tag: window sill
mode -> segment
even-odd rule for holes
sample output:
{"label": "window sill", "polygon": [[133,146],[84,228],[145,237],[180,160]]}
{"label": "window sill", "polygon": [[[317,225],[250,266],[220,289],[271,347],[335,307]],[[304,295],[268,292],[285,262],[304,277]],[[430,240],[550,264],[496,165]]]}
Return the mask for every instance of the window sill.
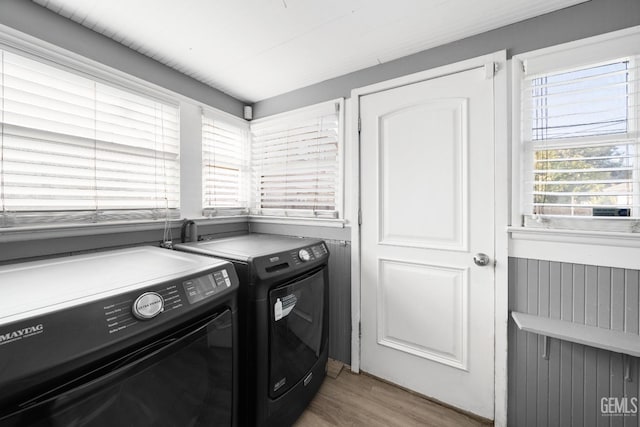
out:
{"label": "window sill", "polygon": [[604,266],[639,269],[640,249],[640,233],[554,229],[544,228],[508,227],[506,231],[510,234],[509,251],[509,256],[513,257]]}
{"label": "window sill", "polygon": [[249,223],[279,224],[288,225],[297,225],[319,227],[343,228],[348,227],[348,222],[343,219],[329,219],[317,218],[295,217],[268,216],[256,215],[251,215],[247,217]]}
{"label": "window sill", "polygon": [[[92,224],[54,224],[50,225],[0,228],[0,244],[18,242],[79,237],[86,237],[102,235],[150,231],[158,231],[160,240],[165,226],[165,220],[151,220],[147,221],[134,221]],[[200,226],[239,223],[248,223],[321,227],[329,229],[344,229],[349,227],[348,221],[341,219],[322,219],[254,216],[239,215],[237,216],[198,217],[187,218],[194,221]],[[181,227],[184,219],[169,220],[169,226],[173,229],[175,238],[175,231]]]}
{"label": "window sill", "polygon": [[574,230],[543,228],[515,227],[508,227],[507,231],[511,234],[511,239],[538,240],[554,241],[589,244],[616,246],[621,246],[640,247],[640,233],[602,231]]}
{"label": "window sill", "polygon": [[[15,227],[0,229],[0,243],[4,243],[19,242],[37,240],[88,236],[145,231],[160,231],[164,229],[165,224],[165,220],[156,220],[154,221],[134,221],[92,224],[72,224],[62,225],[60,224],[41,226]],[[241,222],[247,222],[247,216],[230,216],[232,217],[200,218],[192,218],[200,224],[219,224]],[[183,219],[169,220],[169,226],[174,229],[181,227]]]}

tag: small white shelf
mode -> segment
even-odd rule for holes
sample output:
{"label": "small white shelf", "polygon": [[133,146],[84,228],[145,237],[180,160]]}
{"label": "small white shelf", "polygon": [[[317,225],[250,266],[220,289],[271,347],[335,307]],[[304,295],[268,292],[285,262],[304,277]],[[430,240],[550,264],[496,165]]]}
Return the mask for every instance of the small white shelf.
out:
{"label": "small white shelf", "polygon": [[640,357],[640,337],[639,335],[595,327],[557,319],[546,318],[534,315],[517,312],[512,312],[511,315],[517,325],[521,330],[535,333],[543,336],[550,337],[633,356]]}

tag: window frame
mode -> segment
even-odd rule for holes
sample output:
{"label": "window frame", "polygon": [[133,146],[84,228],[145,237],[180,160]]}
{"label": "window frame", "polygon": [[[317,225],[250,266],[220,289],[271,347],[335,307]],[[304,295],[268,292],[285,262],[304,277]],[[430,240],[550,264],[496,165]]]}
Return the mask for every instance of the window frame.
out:
{"label": "window frame", "polygon": [[[295,209],[265,209],[255,208],[256,200],[256,193],[253,164],[254,158],[250,162],[251,175],[250,214],[250,221],[275,223],[290,222],[309,225],[313,224],[329,226],[335,225],[342,226],[345,221],[344,202],[345,180],[345,173],[344,169],[345,161],[345,101],[343,97],[330,100],[258,119],[251,122],[251,128],[256,124],[261,124],[267,122],[287,122],[300,116],[308,117],[338,105],[337,118],[338,122],[337,139],[337,180],[335,188],[335,206],[336,216],[332,218],[306,215],[302,212],[298,213]],[[253,130],[251,136],[251,148],[253,148]]]}
{"label": "window frame", "polygon": [[[164,104],[174,106],[177,111],[178,168],[183,169],[180,159],[181,145],[181,132],[182,106],[187,98],[174,92],[119,70],[113,68],[44,41],[4,26],[0,26],[0,49],[25,58],[92,81]],[[44,230],[47,234],[57,229],[63,230],[95,228],[100,230],[111,226],[118,227],[124,225],[128,230],[129,224],[155,224],[176,220],[181,217],[182,199],[182,176],[180,173],[178,193],[178,206],[174,209],[167,211],[163,209],[160,214],[149,217],[139,217],[128,215],[124,218],[117,215],[107,220],[94,222],[90,221],[78,221],[73,219],[66,221],[40,222],[33,223],[27,222],[9,226],[0,226],[0,233],[17,231]],[[63,213],[74,211],[59,211]],[[40,211],[45,214],[49,211]]]}
{"label": "window frame", "polygon": [[[517,55],[512,58],[511,66],[512,164],[512,188],[511,219],[512,229],[522,232],[535,230],[538,237],[560,230],[582,233],[604,233],[615,234],[640,232],[640,215],[630,218],[590,217],[579,217],[526,214],[525,209],[527,192],[525,180],[533,171],[533,162],[529,161],[535,148],[525,146],[527,128],[524,130],[526,119],[522,114],[522,94],[526,69],[528,75],[539,75],[585,68],[606,62],[635,57],[636,74],[638,69],[640,50],[640,26]],[[639,140],[640,120],[634,112],[635,120],[631,117],[629,130],[625,138]],[[636,98],[632,104],[640,112],[640,95],[638,91],[640,85],[637,75],[631,77],[635,80]],[[640,185],[640,165],[634,164],[634,181]],[[588,146],[589,137],[584,137],[584,146]]]}

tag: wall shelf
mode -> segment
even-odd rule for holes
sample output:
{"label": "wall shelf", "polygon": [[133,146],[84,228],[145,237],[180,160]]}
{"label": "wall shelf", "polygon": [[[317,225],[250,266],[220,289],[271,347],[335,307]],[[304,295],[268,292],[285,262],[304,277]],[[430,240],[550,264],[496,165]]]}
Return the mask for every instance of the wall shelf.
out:
{"label": "wall shelf", "polygon": [[[542,336],[554,338],[637,357],[640,357],[640,337],[639,335],[595,327],[557,319],[546,318],[534,315],[517,312],[512,312],[511,315],[516,324],[521,330],[538,334]],[[543,357],[548,358],[545,344],[545,353]]]}

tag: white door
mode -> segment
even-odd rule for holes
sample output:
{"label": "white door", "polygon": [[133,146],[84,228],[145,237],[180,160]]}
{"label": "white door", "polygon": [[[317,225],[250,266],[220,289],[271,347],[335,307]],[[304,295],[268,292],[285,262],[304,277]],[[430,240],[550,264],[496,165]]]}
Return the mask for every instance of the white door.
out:
{"label": "white door", "polygon": [[[494,416],[494,104],[493,79],[484,67],[472,69],[360,97],[361,135],[361,370],[446,403],[490,419]],[[476,266],[473,256],[479,253],[487,254],[490,260],[487,266]]]}

